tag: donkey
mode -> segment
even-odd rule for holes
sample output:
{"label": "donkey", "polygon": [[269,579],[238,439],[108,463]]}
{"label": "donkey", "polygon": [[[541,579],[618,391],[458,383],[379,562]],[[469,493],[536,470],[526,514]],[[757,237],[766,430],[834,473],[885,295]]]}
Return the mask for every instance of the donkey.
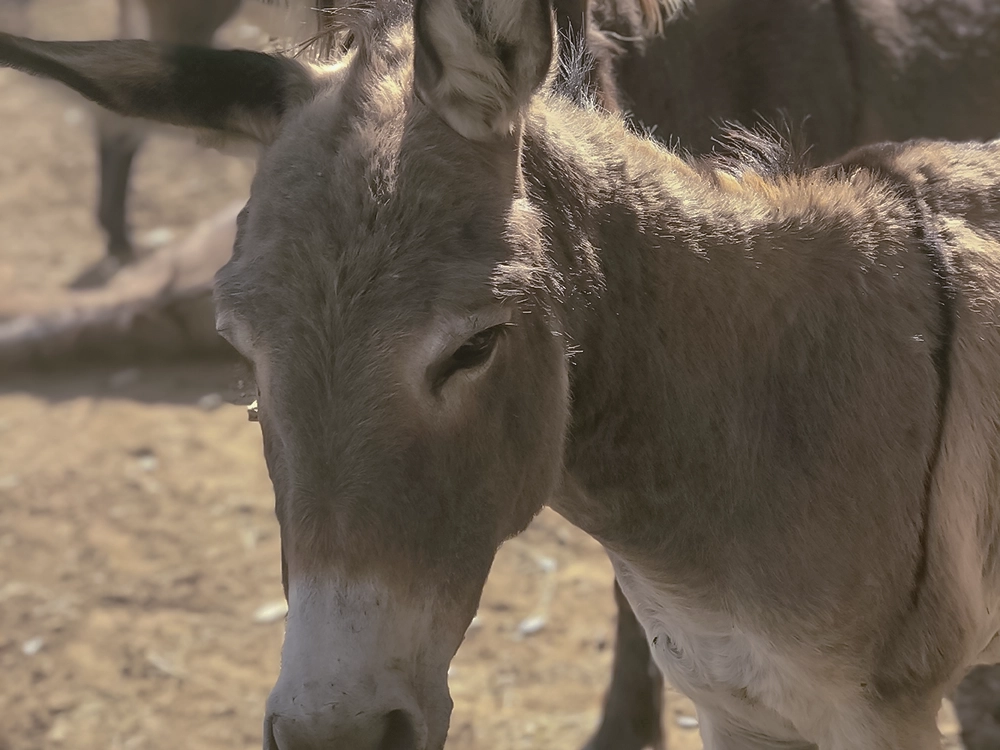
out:
{"label": "donkey", "polygon": [[928,749],[940,746],[934,717],[941,698],[973,664],[996,662],[1000,627],[995,504],[1000,468],[1000,142],[967,144],[921,141],[861,148],[831,167],[794,173],[755,158],[698,164],[632,133],[620,119],[559,93],[552,84],[553,16],[547,0],[420,0],[363,14],[342,14],[360,43],[326,68],[255,52],[177,48],[136,41],[64,44],[0,37],[0,60],[57,79],[120,114],[256,139],[265,147],[230,262],[217,275],[218,328],[255,367],[266,461],[274,484],[289,612],[281,671],[268,703],[264,747],[442,748],[448,725],[447,667],[473,615],[497,545],[523,529],[545,502],[603,543],[660,668],[696,702],[706,748]]}
{"label": "donkey", "polygon": [[604,43],[591,43],[601,81],[611,77],[618,83],[616,104],[695,154],[712,150],[722,121],[735,121],[749,127],[774,120],[780,110],[802,129],[814,163],[835,159],[855,146],[878,141],[928,137],[956,140],[994,138],[1000,135],[1000,5],[976,0],[944,0],[932,3],[904,0],[776,0],[750,3],[739,0],[695,0],[683,15],[652,34],[629,0],[594,0],[591,11],[593,32],[603,33]]}

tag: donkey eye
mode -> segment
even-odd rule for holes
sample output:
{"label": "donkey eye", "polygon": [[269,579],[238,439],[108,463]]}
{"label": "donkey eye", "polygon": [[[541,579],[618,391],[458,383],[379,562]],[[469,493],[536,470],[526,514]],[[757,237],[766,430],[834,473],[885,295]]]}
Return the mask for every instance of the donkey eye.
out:
{"label": "donkey eye", "polygon": [[482,365],[489,360],[504,329],[504,325],[498,325],[476,333],[451,354],[449,358],[442,363],[434,379],[434,387],[438,388],[453,375],[462,370],[473,369]]}
{"label": "donkey eye", "polygon": [[466,341],[462,346],[458,348],[452,356],[452,362],[456,370],[473,368],[485,362],[493,351],[502,329],[501,325],[487,329],[479,332]]}

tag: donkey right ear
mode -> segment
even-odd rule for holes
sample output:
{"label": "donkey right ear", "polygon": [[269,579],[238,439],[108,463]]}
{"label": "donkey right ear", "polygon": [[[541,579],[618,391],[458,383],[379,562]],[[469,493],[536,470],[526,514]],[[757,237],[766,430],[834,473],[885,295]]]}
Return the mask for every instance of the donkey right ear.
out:
{"label": "donkey right ear", "polygon": [[502,138],[511,132],[517,118],[546,77],[554,54],[554,26],[551,0],[416,0],[414,12],[415,51],[414,56],[415,77],[414,82],[417,95],[455,130],[468,139],[480,141]]}
{"label": "donkey right ear", "polygon": [[0,33],[0,66],[14,68],[33,75],[58,81],[99,105],[117,114],[166,124],[252,138],[267,144],[277,135],[284,113],[314,96],[316,83],[308,67],[287,58],[245,50],[226,50],[129,40],[82,42],[44,42]]}

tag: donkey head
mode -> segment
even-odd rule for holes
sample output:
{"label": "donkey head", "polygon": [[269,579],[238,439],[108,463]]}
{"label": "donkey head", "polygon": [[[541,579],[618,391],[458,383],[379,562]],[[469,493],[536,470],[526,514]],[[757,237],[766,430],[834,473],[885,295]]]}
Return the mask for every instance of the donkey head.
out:
{"label": "donkey head", "polygon": [[260,423],[281,531],[283,575],[289,607],[281,672],[268,703],[264,746],[278,750],[330,747],[406,750],[443,747],[450,711],[446,672],[476,608],[497,547],[528,524],[559,483],[568,409],[568,366],[556,299],[559,285],[542,239],[541,222],[524,193],[520,177],[521,123],[529,101],[547,76],[553,53],[553,18],[547,0],[418,0],[415,6],[386,6],[364,16],[354,49],[327,69],[251,52],[168,47],[139,42],[53,44],[0,36],[0,62],[64,82],[86,96],[122,114],[257,139],[264,146],[249,200],[241,215],[233,257],[215,279],[219,330],[251,362],[256,375]]}

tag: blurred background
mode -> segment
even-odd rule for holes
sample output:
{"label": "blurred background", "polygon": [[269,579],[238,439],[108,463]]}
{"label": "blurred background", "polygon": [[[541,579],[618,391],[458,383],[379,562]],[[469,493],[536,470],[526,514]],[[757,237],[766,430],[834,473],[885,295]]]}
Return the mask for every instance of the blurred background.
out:
{"label": "blurred background", "polygon": [[[284,611],[277,531],[258,429],[247,421],[246,410],[224,398],[235,376],[231,362],[192,360],[157,366],[102,365],[0,374],[0,750],[148,750],[174,748],[229,750],[259,747],[263,704],[278,670]],[[547,510],[525,534],[504,547],[497,560],[478,616],[452,668],[451,683],[455,706],[449,748],[579,748],[595,728],[608,679],[615,626],[610,566],[597,544]],[[94,112],[81,98],[12,70],[0,70],[0,315],[71,305],[70,284],[105,256],[106,238],[93,214],[99,187]],[[204,149],[191,138],[154,135],[136,156],[127,210],[137,254],[170,257],[199,225],[247,194],[254,161]],[[82,40],[116,35],[117,0],[2,0],[5,25],[38,38]],[[666,721],[671,750],[700,749],[693,708],[671,691]],[[223,26],[217,40],[226,46],[261,46],[268,39],[243,11]],[[955,724],[947,705],[940,718],[953,748]]]}

